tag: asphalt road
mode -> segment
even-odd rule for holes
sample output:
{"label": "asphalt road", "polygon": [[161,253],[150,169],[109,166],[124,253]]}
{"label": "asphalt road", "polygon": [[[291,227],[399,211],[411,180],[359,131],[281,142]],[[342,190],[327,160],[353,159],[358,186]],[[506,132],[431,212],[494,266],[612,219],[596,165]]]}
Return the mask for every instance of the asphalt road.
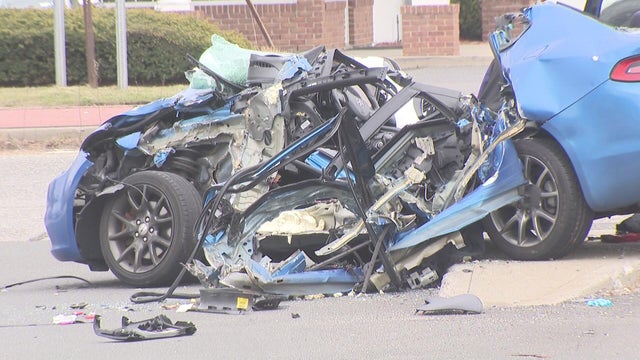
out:
{"label": "asphalt road", "polygon": [[[129,302],[129,296],[137,290],[123,286],[109,273],[91,273],[85,265],[58,262],[52,258],[42,222],[46,186],[53,177],[68,166],[76,151],[60,152],[33,151],[0,153],[0,288],[12,283],[50,276],[73,275],[90,280],[92,287],[73,279],[44,280],[0,291],[0,359],[117,359],[126,357],[164,359],[189,358],[244,359],[322,358],[491,359],[570,359],[637,358],[640,348],[636,339],[640,329],[640,294],[636,293],[622,297],[608,297],[614,302],[612,307],[588,307],[583,300],[554,306],[514,308],[489,308],[481,315],[449,315],[431,316],[415,315],[415,310],[433,290],[410,291],[399,294],[391,294],[289,301],[282,303],[279,309],[266,312],[252,312],[239,316],[165,310],[157,303],[138,305]],[[103,315],[103,328],[119,328],[122,315],[137,321],[165,314],[174,321],[192,321],[198,329],[192,336],[133,343],[121,343],[94,335],[91,324],[53,325],[52,320],[55,315],[74,313],[71,304],[88,303],[84,311]],[[484,68],[425,69],[412,71],[416,79],[472,93],[482,77]],[[200,286],[190,285],[177,291],[196,293]]]}
{"label": "asphalt road", "polygon": [[455,66],[432,68],[424,68],[409,70],[408,73],[413,76],[415,80],[424,83],[443,87],[458,90],[465,94],[472,93],[476,95],[486,70],[486,66],[477,66]]}
{"label": "asphalt road", "polygon": [[[3,359],[121,359],[126,357],[164,359],[196,359],[203,358],[226,359],[321,359],[373,359],[390,358],[413,359],[574,359],[634,359],[640,349],[636,338],[640,330],[640,298],[638,294],[612,298],[613,307],[589,307],[583,302],[573,302],[551,307],[489,308],[479,315],[416,315],[415,310],[433,291],[425,290],[391,294],[289,301],[283,302],[277,310],[230,315],[191,312],[183,313],[163,309],[156,303],[137,305],[129,302],[129,296],[136,290],[124,287],[108,273],[92,273],[82,265],[56,262],[48,253],[49,246],[46,240],[29,242],[13,241],[0,243],[0,286],[45,276],[68,275],[80,276],[92,282],[93,286],[71,279],[47,280],[10,288],[0,293],[0,335]],[[94,312],[103,316],[103,328],[117,329],[122,315],[138,321],[164,314],[174,321],[192,321],[198,330],[191,336],[132,343],[123,343],[94,335],[91,324],[52,325],[53,316],[72,313],[71,304],[87,303],[84,313]],[[178,291],[196,293],[199,286],[180,287]],[[177,300],[169,300],[166,304],[176,304]]]}

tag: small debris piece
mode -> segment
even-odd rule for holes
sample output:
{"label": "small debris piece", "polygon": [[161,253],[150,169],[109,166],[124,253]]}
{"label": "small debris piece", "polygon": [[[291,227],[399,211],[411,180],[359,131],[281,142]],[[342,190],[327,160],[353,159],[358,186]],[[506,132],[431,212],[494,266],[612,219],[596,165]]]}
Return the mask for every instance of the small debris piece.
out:
{"label": "small debris piece", "polygon": [[175,310],[181,305],[177,303],[174,304],[162,304],[161,307],[162,309],[167,310]]}
{"label": "small debris piece", "polygon": [[512,354],[511,356],[516,357],[531,358],[542,359],[546,359],[551,357],[547,355],[528,354]]}
{"label": "small debris piece", "polygon": [[78,303],[70,305],[70,308],[73,309],[84,309],[88,304],[85,302],[80,302],[82,303]]}
{"label": "small debris piece", "polygon": [[67,325],[76,323],[77,319],[77,315],[68,315],[60,314],[53,317],[53,324],[60,325]]}
{"label": "small debris piece", "polygon": [[613,304],[610,300],[606,299],[599,298],[597,299],[593,299],[587,300],[586,304],[589,306],[594,307],[611,307]]}
{"label": "small debris piece", "polygon": [[252,310],[256,311],[269,310],[274,310],[278,308],[281,301],[285,300],[286,299],[279,297],[275,297],[277,298],[268,298],[262,299],[255,301],[255,302],[252,307]]}
{"label": "small debris piece", "polygon": [[97,335],[117,340],[130,341],[137,341],[180,336],[187,335],[192,335],[196,330],[195,324],[188,322],[183,322],[179,321],[174,324],[169,318],[164,315],[160,315],[154,318],[149,319],[137,322],[132,322],[126,317],[122,316],[122,328],[111,330],[101,329],[100,325],[101,321],[101,316],[96,314],[93,324],[94,331]]}
{"label": "small debris piece", "polygon": [[325,298],[325,295],[323,294],[315,294],[311,295],[306,295],[304,296],[304,300],[313,300]]}
{"label": "small debris piece", "polygon": [[183,304],[177,307],[176,312],[180,313],[184,313],[189,311],[193,309],[194,308],[194,304],[190,303],[188,304]]}
{"label": "small debris piece", "polygon": [[300,318],[300,314],[296,313],[291,313],[291,317],[294,319]]}
{"label": "small debris piece", "polygon": [[95,313],[90,313],[86,314],[81,311],[77,311],[72,314],[67,315],[61,314],[54,316],[53,320],[53,324],[60,325],[66,325],[78,323],[83,323],[92,322],[95,317]]}
{"label": "small debris piece", "polygon": [[483,305],[481,301],[477,296],[470,294],[462,294],[449,298],[435,297],[427,298],[425,301],[425,305],[421,306],[416,309],[416,314],[428,315],[437,314],[480,314],[483,310]]}

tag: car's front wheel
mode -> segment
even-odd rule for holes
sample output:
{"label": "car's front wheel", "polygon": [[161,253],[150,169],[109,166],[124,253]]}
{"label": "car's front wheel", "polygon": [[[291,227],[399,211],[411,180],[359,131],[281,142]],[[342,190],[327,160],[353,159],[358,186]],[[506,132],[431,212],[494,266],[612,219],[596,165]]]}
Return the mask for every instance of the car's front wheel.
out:
{"label": "car's front wheel", "polygon": [[527,190],[527,196],[523,199],[493,212],[484,219],[484,227],[494,244],[512,258],[523,260],[539,260],[562,257],[583,241],[592,224],[593,214],[584,200],[577,178],[568,158],[558,144],[550,139],[537,138],[515,140],[515,144],[524,168],[524,174],[530,185]]}
{"label": "car's front wheel", "polygon": [[176,278],[182,262],[186,261],[196,242],[193,233],[194,223],[201,210],[201,198],[194,186],[185,179],[175,174],[156,171],[143,171],[131,175],[123,180],[125,188],[115,195],[105,206],[100,225],[100,243],[103,256],[111,271],[122,281],[132,286],[141,287],[168,284]]}

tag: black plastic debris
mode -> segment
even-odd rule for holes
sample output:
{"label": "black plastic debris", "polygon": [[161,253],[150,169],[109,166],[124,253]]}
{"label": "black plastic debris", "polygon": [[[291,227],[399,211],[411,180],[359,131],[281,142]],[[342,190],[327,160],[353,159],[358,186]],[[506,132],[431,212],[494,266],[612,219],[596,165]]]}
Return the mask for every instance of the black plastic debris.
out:
{"label": "black plastic debris", "polygon": [[196,331],[195,325],[190,322],[179,321],[174,324],[166,315],[160,315],[154,318],[132,323],[127,317],[122,316],[122,328],[110,330],[101,329],[101,316],[96,314],[93,325],[94,331],[97,335],[117,340],[128,341],[137,341],[191,335]]}
{"label": "black plastic debris", "polygon": [[456,314],[480,314],[483,310],[483,305],[481,301],[477,296],[470,294],[462,294],[450,298],[436,297],[427,298],[424,305],[421,306],[416,309],[416,314],[427,315]]}
{"label": "black plastic debris", "polygon": [[269,298],[257,299],[253,304],[252,308],[254,311],[273,310],[277,309],[282,301],[286,300],[285,298],[281,297],[271,297],[273,298]]}

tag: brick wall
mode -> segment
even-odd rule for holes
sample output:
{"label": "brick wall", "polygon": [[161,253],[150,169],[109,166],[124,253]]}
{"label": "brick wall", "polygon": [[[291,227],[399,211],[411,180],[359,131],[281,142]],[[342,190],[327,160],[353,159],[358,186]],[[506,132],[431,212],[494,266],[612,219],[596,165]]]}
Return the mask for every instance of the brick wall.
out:
{"label": "brick wall", "polygon": [[534,4],[536,0],[482,0],[481,3],[482,29],[483,39],[487,39],[489,33],[495,29],[495,18],[509,12],[516,12],[523,8]]}
{"label": "brick wall", "polygon": [[[347,0],[296,0],[298,1],[279,4],[266,4],[254,3],[256,9],[276,48],[283,51],[304,51],[320,44],[330,47],[345,48],[345,11],[347,7]],[[223,30],[235,30],[241,33],[257,47],[266,47],[267,43],[262,34],[258,25],[254,21],[247,4],[227,4],[217,5],[213,4],[199,5],[195,2],[194,11],[196,16],[207,20],[218,25]]]}
{"label": "brick wall", "polygon": [[459,4],[453,4],[449,5],[402,6],[401,10],[402,22],[402,31],[403,55],[408,56],[430,56],[459,55],[460,51],[459,46]]}
{"label": "brick wall", "polygon": [[349,18],[349,44],[354,47],[367,47],[372,45],[373,41],[373,0],[348,0]]}
{"label": "brick wall", "polygon": [[331,48],[344,48],[346,44],[345,33],[346,26],[348,26],[345,22],[345,17],[347,10],[347,1],[336,1],[330,2],[326,1],[324,5],[324,15],[323,27],[321,31],[320,41],[306,47],[309,48],[322,44]]}

